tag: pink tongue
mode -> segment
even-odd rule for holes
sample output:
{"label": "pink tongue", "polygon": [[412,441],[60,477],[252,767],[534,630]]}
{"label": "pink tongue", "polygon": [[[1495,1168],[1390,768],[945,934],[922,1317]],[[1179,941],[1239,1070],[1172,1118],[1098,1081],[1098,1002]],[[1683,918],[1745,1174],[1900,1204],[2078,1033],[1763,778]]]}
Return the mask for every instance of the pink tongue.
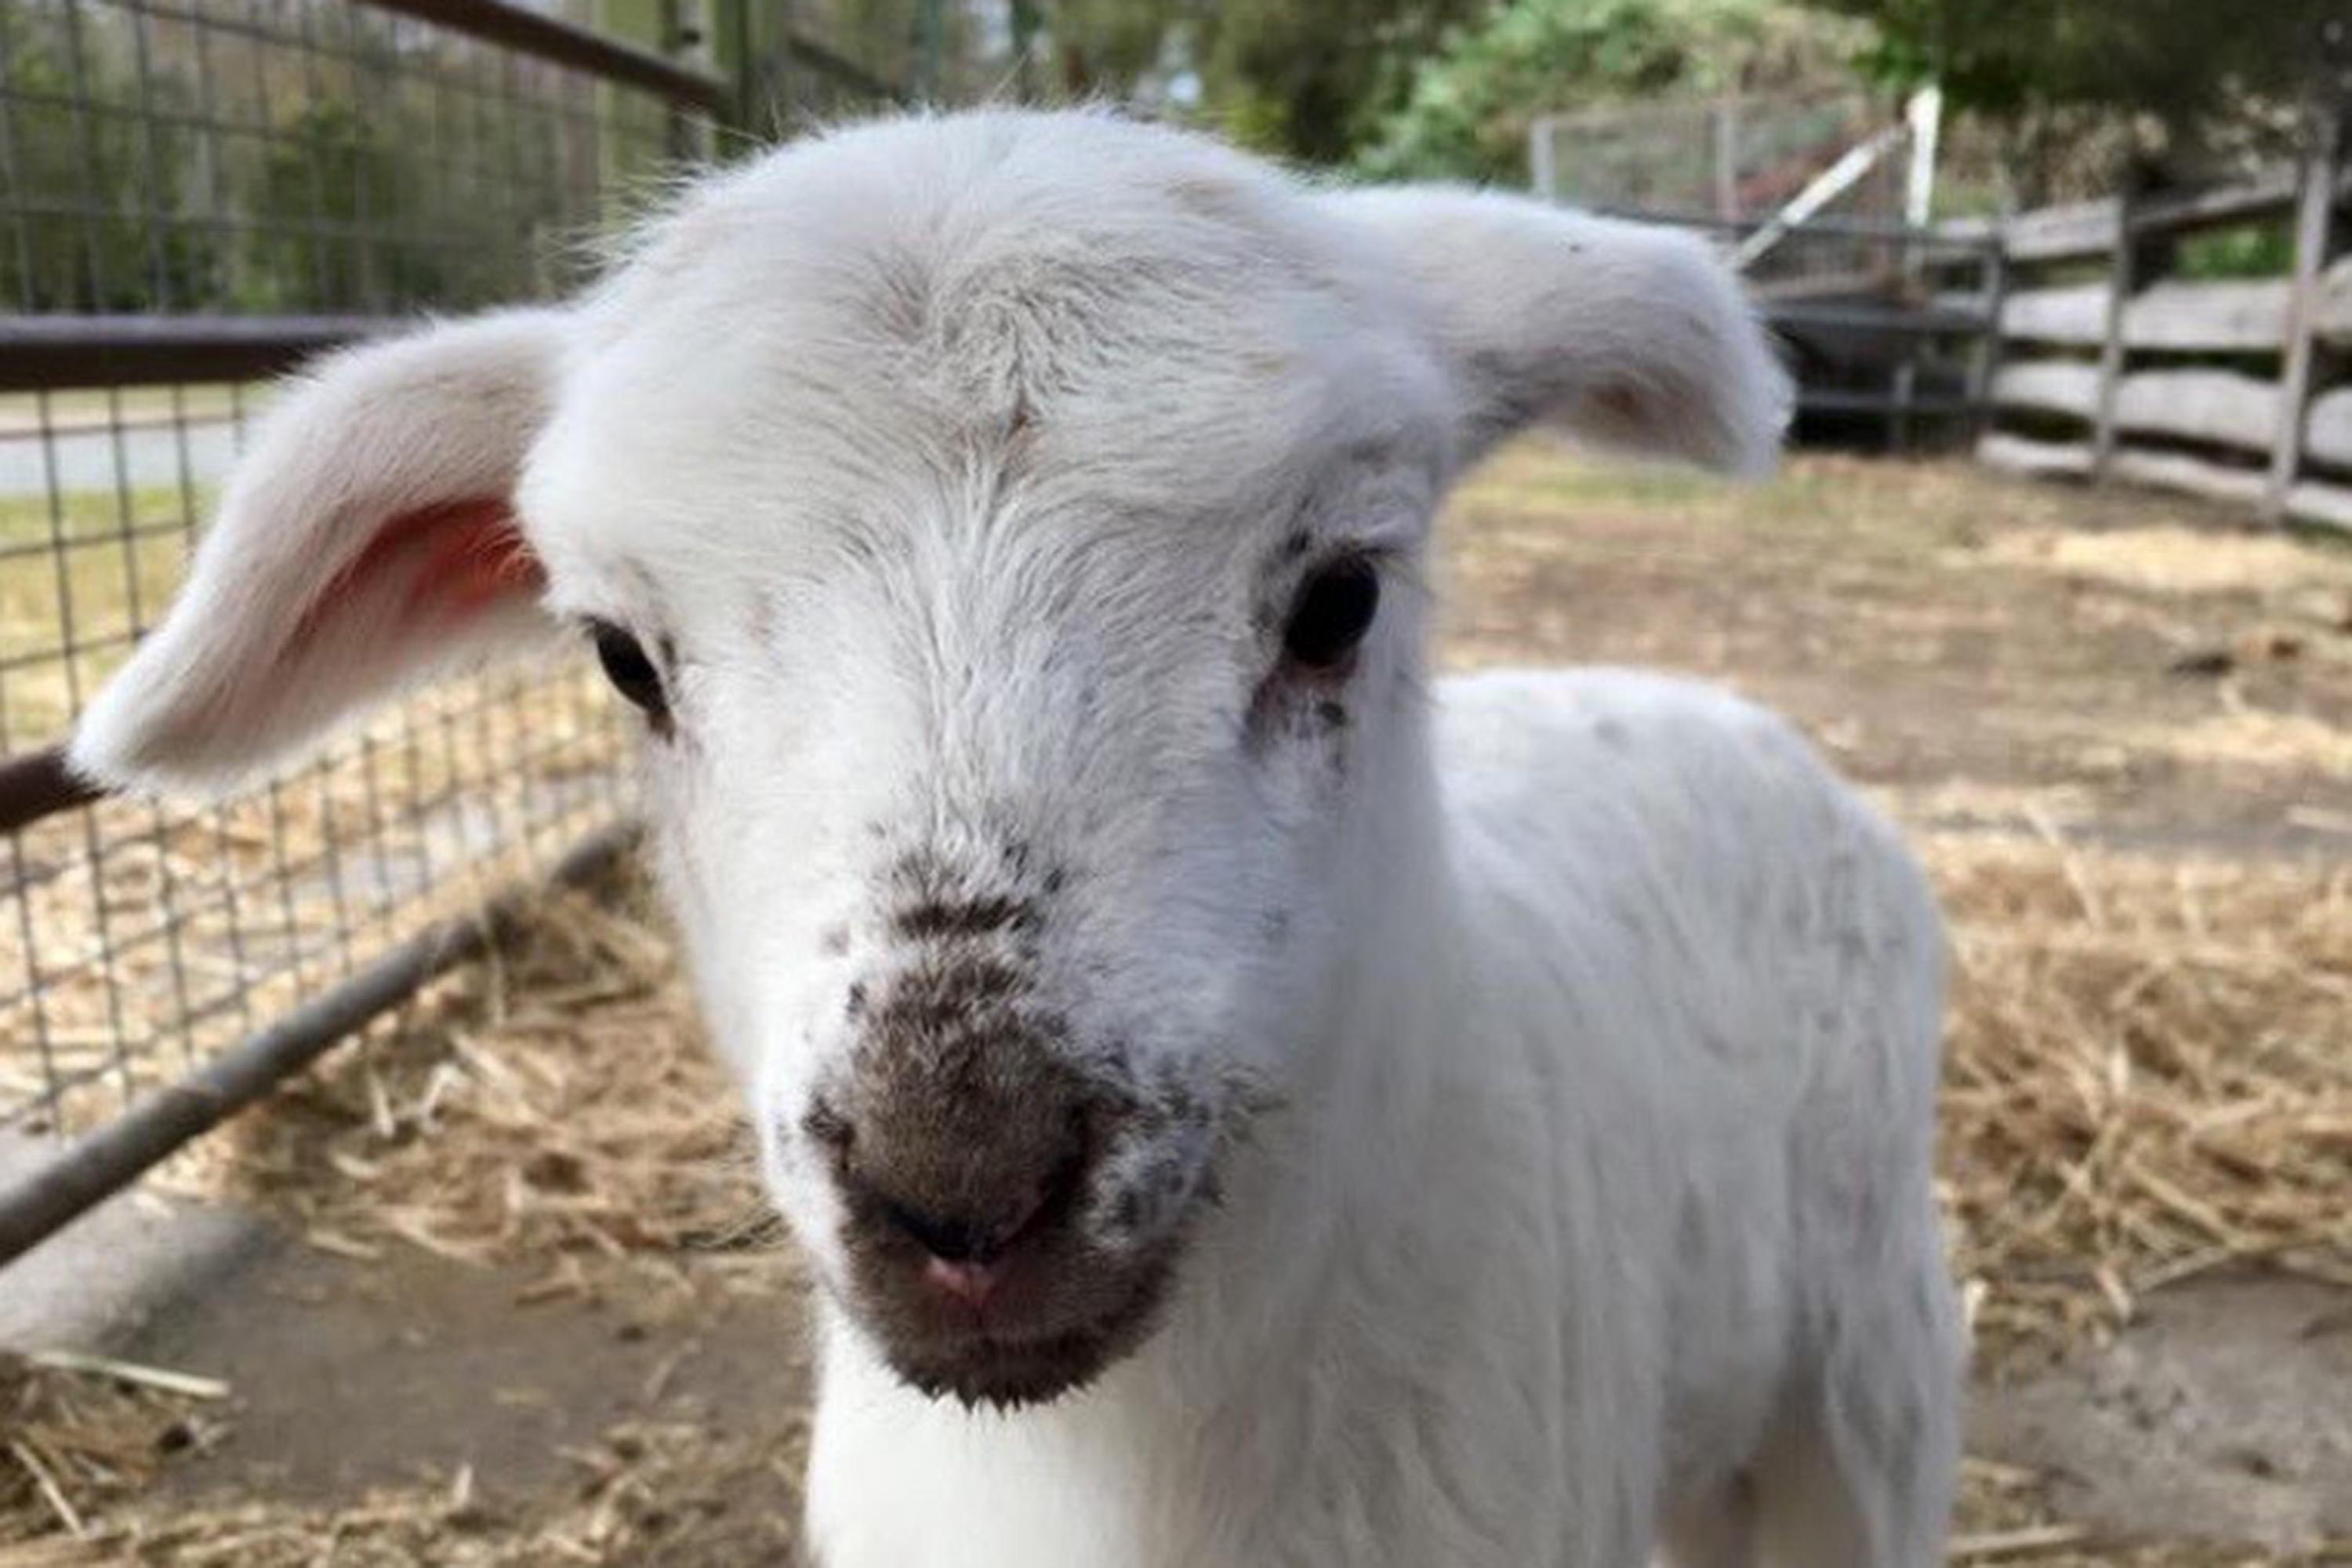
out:
{"label": "pink tongue", "polygon": [[1001,1269],[994,1265],[968,1262],[950,1262],[934,1258],[926,1261],[924,1276],[928,1284],[975,1308],[982,1306],[992,1291],[1001,1275]]}

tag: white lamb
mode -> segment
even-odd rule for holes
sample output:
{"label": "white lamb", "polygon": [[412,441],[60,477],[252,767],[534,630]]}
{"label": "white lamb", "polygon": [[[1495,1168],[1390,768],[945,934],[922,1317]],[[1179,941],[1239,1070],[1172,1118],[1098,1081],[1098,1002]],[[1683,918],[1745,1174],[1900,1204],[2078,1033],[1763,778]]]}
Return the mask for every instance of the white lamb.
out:
{"label": "white lamb", "polygon": [[340,715],[456,661],[585,636],[644,721],[651,835],[713,1031],[747,1095],[773,1195],[812,1261],[824,1348],[807,1529],[827,1565],[1367,1564],[1926,1565],[1937,1558],[1955,1464],[1959,1343],[1929,1178],[1942,960],[1931,898],[1895,836],[1779,721],[1700,686],[1618,670],[1429,679],[1423,648],[1430,524],[1444,489],[1496,440],[1538,420],[1604,443],[1746,471],[1770,464],[1787,389],[1733,281],[1688,238],[1458,190],[1322,191],[1204,141],[1094,113],[988,112],[871,124],[795,145],[701,184],[577,303],[446,325],[332,359],[267,419],[171,616],[84,721],[75,760],[113,784],[218,794],[310,742]]}

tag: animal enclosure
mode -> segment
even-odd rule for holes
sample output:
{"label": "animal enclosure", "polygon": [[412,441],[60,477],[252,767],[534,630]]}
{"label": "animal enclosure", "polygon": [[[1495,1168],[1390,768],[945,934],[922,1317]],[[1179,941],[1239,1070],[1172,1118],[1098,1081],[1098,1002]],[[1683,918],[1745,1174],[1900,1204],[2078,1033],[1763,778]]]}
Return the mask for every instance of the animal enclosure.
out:
{"label": "animal enclosure", "polygon": [[2352,186],[2338,121],[2326,117],[2303,163],[2239,185],[2154,197],[2116,197],[2028,213],[2003,223],[1964,229],[1999,240],[2010,267],[2000,295],[1973,301],[1995,321],[2003,363],[1990,385],[1988,415],[1997,421],[1979,448],[1984,459],[2020,472],[2131,480],[2241,505],[2267,518],[2352,529],[2352,385],[2344,382],[2352,353],[2352,252],[2347,252],[2345,209]]}
{"label": "animal enclosure", "polygon": [[[1956,468],[1810,460],[1762,492],[1594,472],[1525,448],[1478,478],[1445,524],[1452,663],[1622,661],[1694,668],[1792,711],[1925,848],[1954,917],[1961,983],[1946,1097],[1942,1185],[1993,1416],[2015,1387],[2063,1403],[2074,1358],[2202,1287],[2296,1285],[2294,1342],[2326,1343],[2344,1275],[2344,816],[2311,800],[2345,778],[2347,584],[2340,562],[2283,540],[2240,538],[2191,511],[2150,518]],[[562,896],[462,949],[487,955],[171,1173],[182,1189],[267,1216],[284,1273],[240,1273],[131,1346],[130,1363],[0,1363],[0,1394],[18,1417],[0,1466],[0,1525],[7,1534],[261,1562],[320,1554],[727,1563],[789,1543],[806,1381],[777,1331],[799,1282],[792,1254],[761,1228],[721,1077],[690,1025],[663,932]],[[533,684],[451,684],[259,804],[258,820],[155,815],[127,837],[37,748],[12,771],[21,843],[66,865],[88,908],[18,895],[34,1071],[20,1121],[38,1136],[98,1125],[173,1073],[288,1041],[286,1016],[352,1022],[443,970],[465,926],[426,923],[619,816],[626,804],[605,709],[562,674]],[[2109,1538],[2197,1531],[2072,1492],[2084,1467],[2036,1430],[1983,1438],[1959,1558],[2105,1553]],[[104,412],[110,453],[128,452],[125,385],[194,354],[245,410],[234,357],[354,336],[348,317],[247,316],[135,338],[97,291],[22,332],[29,366],[118,339]],[[2221,1459],[2280,1485],[2279,1507],[2227,1538],[2308,1555],[2347,1533],[2335,1458],[2256,1436]],[[97,546],[127,558],[124,629],[87,639],[71,568],[58,576],[62,726],[148,617],[134,506],[125,499]],[[54,459],[61,391],[44,381],[34,401],[51,554],[76,543]],[[187,274],[267,294],[276,253],[216,252]],[[1913,1094],[1910,1196],[1927,1212],[1926,1095]],[[804,835],[769,858],[759,895],[807,875]],[[80,917],[87,969],[37,945]],[[663,113],[661,153],[693,153],[693,117]],[[1936,1031],[1925,1005],[1909,1015],[1919,1085]],[[666,477],[683,422],[632,475]],[[1533,927],[1524,907],[1486,932],[1497,949]],[[236,988],[217,1007],[191,983],[219,973]],[[205,486],[183,454],[175,487],[191,504]],[[84,837],[45,851],[43,831],[79,822]],[[1488,1300],[1578,1300],[1549,1290],[1490,1292]],[[1909,1255],[1941,1294],[1940,1253]],[[714,857],[744,864],[743,836],[730,832]],[[301,272],[342,277],[306,250]]]}
{"label": "animal enclosure", "polygon": [[[1811,432],[1895,448],[1973,449],[1979,459],[2012,472],[2166,488],[2236,506],[2264,520],[2352,530],[2352,175],[2341,108],[2309,110],[2302,158],[2227,183],[2070,203],[1998,217],[1924,221],[1935,142],[1932,119],[1904,126],[1833,98],[1650,106],[1537,121],[1530,154],[1538,190],[1714,234],[1737,255],[1760,302],[1790,347]],[[1896,177],[1905,150],[1919,153],[1907,197]]]}

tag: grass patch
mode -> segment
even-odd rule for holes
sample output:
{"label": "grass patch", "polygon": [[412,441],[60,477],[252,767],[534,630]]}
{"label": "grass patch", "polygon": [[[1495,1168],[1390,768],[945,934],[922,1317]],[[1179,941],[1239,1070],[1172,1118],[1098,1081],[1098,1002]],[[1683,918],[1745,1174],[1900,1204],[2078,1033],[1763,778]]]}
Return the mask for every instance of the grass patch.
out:
{"label": "grass patch", "polygon": [[[0,499],[0,686],[8,749],[19,750],[61,738],[72,717],[76,697],[85,699],[127,656],[131,639],[161,616],[183,580],[192,530],[190,499],[176,488],[157,487],[118,493],[86,491]],[[193,497],[198,515],[211,504],[208,491]]]}
{"label": "grass patch", "polygon": [[266,384],[242,388],[231,384],[200,384],[176,389],[168,386],[57,391],[43,396],[32,394],[0,395],[0,432],[41,430],[45,423],[51,430],[104,429],[118,422],[128,426],[167,423],[174,419],[217,420],[255,414],[272,394]]}
{"label": "grass patch", "polygon": [[208,514],[215,491],[210,487],[197,487],[192,494],[175,486],[149,486],[122,491],[92,489],[66,491],[57,495],[0,496],[0,548],[37,545],[60,538],[68,541],[114,538],[124,532],[175,526],[184,531]]}

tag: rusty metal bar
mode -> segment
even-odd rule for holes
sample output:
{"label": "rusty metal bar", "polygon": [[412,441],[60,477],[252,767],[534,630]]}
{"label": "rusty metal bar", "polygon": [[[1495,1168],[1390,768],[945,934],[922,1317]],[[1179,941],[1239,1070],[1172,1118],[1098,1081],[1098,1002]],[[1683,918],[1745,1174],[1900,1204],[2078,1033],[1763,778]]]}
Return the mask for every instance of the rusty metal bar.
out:
{"label": "rusty metal bar", "polygon": [[550,16],[497,0],[357,0],[374,8],[409,16],[614,82],[643,89],[672,101],[723,117],[732,107],[733,93],[726,81]]}
{"label": "rusty metal bar", "polygon": [[1964,395],[1904,397],[1900,393],[1825,388],[1799,390],[1796,405],[1800,413],[1834,413],[1890,416],[1906,414],[1925,418],[1958,418],[1974,416],[1979,407],[1978,401]]}
{"label": "rusty metal bar", "polygon": [[782,44],[793,59],[875,100],[894,104],[910,101],[906,90],[845,57],[801,35],[788,32]]}
{"label": "rusty metal bar", "polygon": [[1995,325],[1983,311],[1931,306],[1864,305],[1766,300],[1761,313],[1775,326],[1807,326],[1915,335],[1969,335],[1991,330]]}
{"label": "rusty metal bar", "polygon": [[2341,116],[2334,104],[2315,100],[2307,114],[2290,279],[2291,294],[2270,459],[2261,510],[2264,521],[2275,525],[2285,521],[2288,497],[2303,468],[2305,425],[2313,386],[2322,279],[2330,267],[2332,243],[2337,237],[2336,212],[2339,166],[2343,160]]}
{"label": "rusty metal bar", "polygon": [[265,317],[66,314],[0,315],[0,392],[261,379],[283,373],[321,352],[363,338],[400,330],[413,324],[399,317],[335,316]]}
{"label": "rusty metal bar", "polygon": [[[400,1005],[438,975],[488,951],[500,930],[519,918],[535,889],[520,889],[495,900],[484,912],[432,925],[355,974],[67,1148],[55,1159],[0,1197],[0,1267],[14,1260],[194,1139],[257,1100],[364,1025]],[[555,886],[577,888],[593,883],[626,853],[636,838],[634,826],[617,824],[590,835],[562,858],[552,876]]]}
{"label": "rusty metal bar", "polygon": [[71,772],[61,745],[0,761],[0,834],[13,833],[55,814],[100,799],[105,791]]}
{"label": "rusty metal bar", "polygon": [[[1801,235],[1894,240],[1930,250],[1961,252],[1982,250],[1991,242],[1986,236],[1957,232],[1946,225],[1916,226],[1897,220],[1862,218],[1823,214],[1807,219],[1800,231]],[[1590,209],[1597,216],[1734,235],[1744,235],[1762,227],[1765,220],[1757,216],[1731,216],[1685,208],[1654,208],[1601,204]]]}

